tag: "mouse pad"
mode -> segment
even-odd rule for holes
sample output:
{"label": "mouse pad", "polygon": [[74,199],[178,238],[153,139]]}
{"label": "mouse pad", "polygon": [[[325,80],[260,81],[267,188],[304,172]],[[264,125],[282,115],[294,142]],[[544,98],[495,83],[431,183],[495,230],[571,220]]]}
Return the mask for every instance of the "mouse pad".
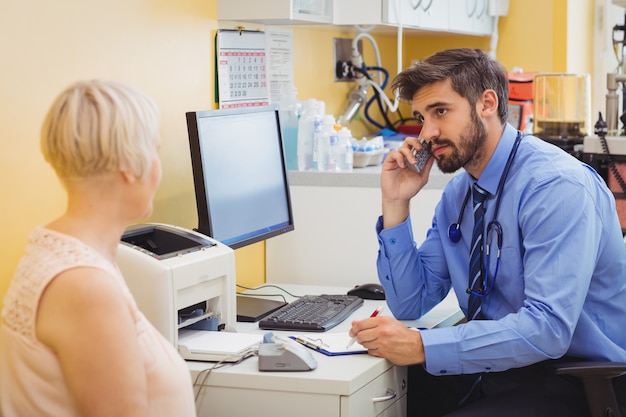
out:
{"label": "mouse pad", "polygon": [[237,296],[237,322],[256,322],[282,307],[286,305],[286,303],[281,301],[272,300],[245,296]]}

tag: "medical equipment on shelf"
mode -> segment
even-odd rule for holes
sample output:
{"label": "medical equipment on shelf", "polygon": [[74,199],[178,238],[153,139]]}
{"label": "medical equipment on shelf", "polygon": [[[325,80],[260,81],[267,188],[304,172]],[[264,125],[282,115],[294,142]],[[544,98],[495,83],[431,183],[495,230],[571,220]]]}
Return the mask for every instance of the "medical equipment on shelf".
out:
{"label": "medical equipment on shelf", "polygon": [[[616,208],[623,233],[626,233],[626,174],[626,136],[624,132],[624,124],[626,120],[624,86],[626,82],[626,74],[623,74],[624,62],[624,34],[626,34],[626,16],[625,24],[613,26],[613,44],[618,64],[615,72],[607,74],[606,85],[607,91],[605,113],[604,117],[600,114],[596,123],[594,132],[590,132],[584,137],[583,144],[582,160],[590,165],[603,177],[616,199]],[[626,2],[613,0],[614,4],[621,7],[626,7]],[[622,112],[620,115],[620,93],[621,92]],[[615,34],[622,33],[621,38]],[[619,122],[623,123],[620,129]]]}

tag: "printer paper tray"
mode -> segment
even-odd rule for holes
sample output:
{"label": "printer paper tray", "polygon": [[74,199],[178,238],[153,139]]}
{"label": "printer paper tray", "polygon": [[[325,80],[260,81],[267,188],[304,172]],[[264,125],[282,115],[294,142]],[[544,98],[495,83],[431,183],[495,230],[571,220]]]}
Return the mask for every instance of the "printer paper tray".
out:
{"label": "printer paper tray", "polygon": [[241,357],[250,351],[258,350],[258,346],[262,341],[264,337],[260,334],[255,334],[194,330],[183,330],[179,330],[178,339],[178,351],[185,360],[237,362]]}

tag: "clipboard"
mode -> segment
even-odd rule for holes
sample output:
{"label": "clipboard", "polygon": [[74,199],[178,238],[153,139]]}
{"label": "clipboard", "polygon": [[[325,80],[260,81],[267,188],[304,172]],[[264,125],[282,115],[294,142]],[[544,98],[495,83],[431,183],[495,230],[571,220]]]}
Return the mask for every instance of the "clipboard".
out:
{"label": "clipboard", "polygon": [[358,354],[367,354],[367,349],[358,343],[354,343],[350,348],[346,347],[351,338],[347,332],[334,332],[332,333],[326,333],[322,335],[311,334],[307,335],[298,335],[290,336],[290,338],[303,345],[327,356],[338,356]]}

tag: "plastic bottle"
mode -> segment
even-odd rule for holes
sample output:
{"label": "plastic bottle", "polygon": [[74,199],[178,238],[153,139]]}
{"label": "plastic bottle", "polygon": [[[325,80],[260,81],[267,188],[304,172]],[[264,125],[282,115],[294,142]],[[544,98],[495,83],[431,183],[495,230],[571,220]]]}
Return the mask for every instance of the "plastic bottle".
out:
{"label": "plastic bottle", "polygon": [[325,124],[325,128],[328,132],[330,145],[329,150],[329,156],[328,171],[338,171],[338,165],[337,159],[340,153],[339,144],[338,130],[340,127],[340,125],[336,124],[334,117],[331,115],[328,120],[328,125]]}
{"label": "plastic bottle", "polygon": [[328,132],[325,127],[328,122],[328,116],[322,116],[314,121],[314,138],[313,161],[313,170],[320,171],[328,171],[328,166],[330,147],[330,138]]}
{"label": "plastic bottle", "polygon": [[337,143],[338,139],[336,131],[334,130],[335,120],[332,115],[324,115],[321,121],[321,125],[315,125],[314,142],[314,163],[313,161],[314,170],[325,171],[334,170],[335,166],[331,162],[331,147],[333,143]]}
{"label": "plastic bottle", "polygon": [[281,132],[283,141],[286,165],[288,170],[298,170],[297,148],[299,120],[302,110],[302,106],[296,97],[297,91],[295,87],[291,86],[290,87],[284,86],[281,90],[281,97],[279,105],[279,112]]}
{"label": "plastic bottle", "polygon": [[314,99],[309,99],[304,102],[303,112],[299,119],[297,141],[297,151],[298,169],[301,171],[313,170],[313,158],[314,142],[313,138],[314,134],[314,122],[318,121],[321,124],[321,117],[319,113],[321,103]]}
{"label": "plastic bottle", "polygon": [[336,170],[339,171],[351,172],[353,169],[353,158],[354,158],[352,142],[352,135],[350,130],[346,127],[341,127],[338,132],[338,145],[336,148],[335,161],[336,159]]}

